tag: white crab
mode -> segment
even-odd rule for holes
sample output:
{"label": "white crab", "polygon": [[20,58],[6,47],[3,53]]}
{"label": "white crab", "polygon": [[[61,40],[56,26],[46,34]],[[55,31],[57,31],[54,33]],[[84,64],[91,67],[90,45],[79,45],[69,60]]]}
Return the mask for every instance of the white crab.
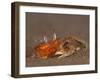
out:
{"label": "white crab", "polygon": [[58,58],[63,58],[67,56],[69,56],[75,53],[78,53],[76,52],[82,49],[84,49],[85,52],[87,48],[87,46],[86,42],[85,42],[82,40],[74,36],[70,36],[66,38],[63,40],[63,42],[60,46],[58,51],[56,51],[55,55],[59,55]]}

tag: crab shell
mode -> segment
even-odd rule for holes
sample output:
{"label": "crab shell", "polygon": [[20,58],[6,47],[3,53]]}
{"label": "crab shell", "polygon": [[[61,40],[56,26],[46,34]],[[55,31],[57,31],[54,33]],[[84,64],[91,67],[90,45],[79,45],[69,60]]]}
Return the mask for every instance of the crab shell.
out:
{"label": "crab shell", "polygon": [[44,59],[46,59],[55,55],[55,53],[60,45],[61,43],[62,42],[58,39],[54,40],[51,40],[46,43],[45,42],[40,44],[35,47],[36,55],[36,57]]}

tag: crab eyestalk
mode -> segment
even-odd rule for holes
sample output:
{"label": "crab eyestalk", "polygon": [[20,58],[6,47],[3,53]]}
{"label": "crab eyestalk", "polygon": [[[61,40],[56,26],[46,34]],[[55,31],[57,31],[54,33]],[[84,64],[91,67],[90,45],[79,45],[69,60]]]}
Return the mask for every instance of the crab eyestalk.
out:
{"label": "crab eyestalk", "polygon": [[46,44],[48,41],[47,37],[45,36],[44,35],[43,39]]}
{"label": "crab eyestalk", "polygon": [[53,34],[53,40],[56,40],[57,38],[57,36],[55,32]]}

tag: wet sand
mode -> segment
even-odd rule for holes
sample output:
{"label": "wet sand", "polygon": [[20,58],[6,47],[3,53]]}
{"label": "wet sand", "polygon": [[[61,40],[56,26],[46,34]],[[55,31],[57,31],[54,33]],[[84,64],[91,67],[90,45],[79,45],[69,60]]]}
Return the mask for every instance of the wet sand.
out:
{"label": "wet sand", "polygon": [[26,62],[26,67],[34,67],[39,66],[37,67],[44,66],[54,66],[67,65],[76,65],[85,64],[89,64],[89,55],[86,51],[86,53],[82,53],[80,50],[80,52],[67,57],[59,59],[57,57],[45,59],[41,59],[32,57],[33,56],[27,57]]}

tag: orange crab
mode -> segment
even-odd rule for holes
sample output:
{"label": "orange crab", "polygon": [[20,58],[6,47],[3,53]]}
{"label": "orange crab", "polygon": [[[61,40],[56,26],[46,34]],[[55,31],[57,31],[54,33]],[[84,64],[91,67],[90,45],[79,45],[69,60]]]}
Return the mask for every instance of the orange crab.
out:
{"label": "orange crab", "polygon": [[46,43],[45,42],[40,44],[39,45],[35,47],[36,53],[37,53],[36,56],[40,58],[47,59],[49,57],[54,56],[54,55],[58,48],[59,45],[60,47],[61,42],[58,38],[57,40],[51,40]]}

